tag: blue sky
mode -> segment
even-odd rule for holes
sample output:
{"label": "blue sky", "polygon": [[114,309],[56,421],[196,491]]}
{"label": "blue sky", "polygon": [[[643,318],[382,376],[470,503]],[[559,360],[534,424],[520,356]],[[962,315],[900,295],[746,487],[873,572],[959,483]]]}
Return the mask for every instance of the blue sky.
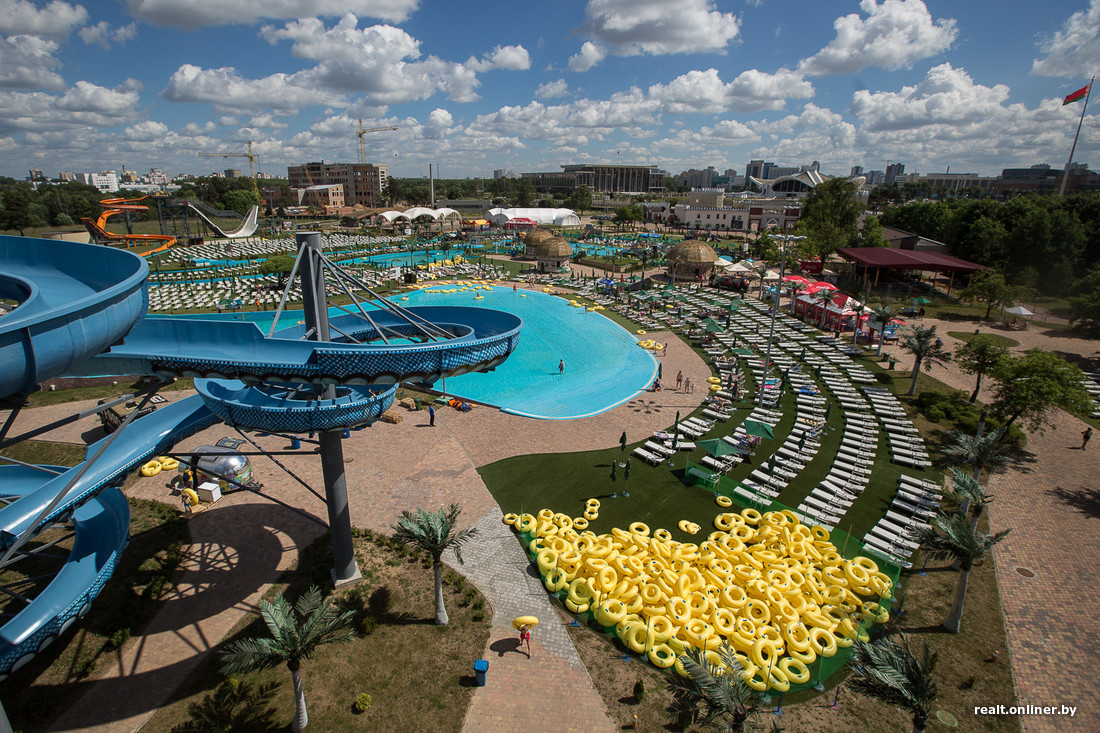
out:
{"label": "blue sky", "polygon": [[[752,157],[794,166],[819,160],[825,173],[846,174],[852,164],[882,170],[888,160],[906,163],[906,172],[974,172],[997,175],[1002,167],[1065,163],[1081,105],[1061,106],[1062,97],[1084,85],[1100,64],[1100,0],[1046,2],[909,0],[567,0],[552,3],[416,0],[0,0],[0,174],[22,178],[32,166],[50,175],[105,169],[203,174],[248,162],[197,157],[200,152],[240,151],[253,140],[260,170],[285,176],[286,166],[312,160],[357,161],[356,124],[401,128],[366,136],[368,160],[389,163],[393,176],[426,176],[429,163],[437,163],[443,177],[491,177],[494,169],[559,170],[561,164],[583,162],[653,163],[673,173],[709,165],[742,173]],[[1091,163],[1100,142],[1100,103],[1092,100],[1075,159]]]}

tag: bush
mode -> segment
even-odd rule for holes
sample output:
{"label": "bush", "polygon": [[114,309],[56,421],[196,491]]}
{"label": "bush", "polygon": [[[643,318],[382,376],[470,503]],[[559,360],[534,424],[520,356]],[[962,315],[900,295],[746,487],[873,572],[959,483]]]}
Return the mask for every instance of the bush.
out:
{"label": "bush", "polygon": [[372,614],[366,614],[360,623],[360,627],[363,635],[368,636],[372,634],[377,629],[378,623],[376,617]]}
{"label": "bush", "polygon": [[360,693],[355,699],[353,707],[356,712],[364,712],[372,705],[372,698],[370,694],[366,693]]}
{"label": "bush", "polygon": [[645,695],[644,681],[640,679],[636,681],[636,682],[633,688],[633,695],[636,701],[640,703],[644,701]]}
{"label": "bush", "polygon": [[109,638],[109,643],[112,648],[119,649],[130,639],[132,633],[130,627],[124,627],[115,631]]}

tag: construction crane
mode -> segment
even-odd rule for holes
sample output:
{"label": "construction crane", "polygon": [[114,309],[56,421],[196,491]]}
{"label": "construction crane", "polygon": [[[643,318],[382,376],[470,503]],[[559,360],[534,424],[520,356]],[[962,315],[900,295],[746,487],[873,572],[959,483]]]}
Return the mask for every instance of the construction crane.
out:
{"label": "construction crane", "polygon": [[365,134],[374,132],[398,130],[399,126],[387,126],[368,128],[364,129],[362,125],[362,120],[359,118],[357,131],[359,152],[359,163],[365,165],[366,161],[364,139]]}
{"label": "construction crane", "polygon": [[252,141],[249,139],[247,152],[209,153],[201,152],[197,154],[200,157],[220,157],[224,158],[239,157],[243,157],[248,159],[253,193],[254,193],[259,201],[261,199],[256,181],[255,162],[257,156],[253,151]]}

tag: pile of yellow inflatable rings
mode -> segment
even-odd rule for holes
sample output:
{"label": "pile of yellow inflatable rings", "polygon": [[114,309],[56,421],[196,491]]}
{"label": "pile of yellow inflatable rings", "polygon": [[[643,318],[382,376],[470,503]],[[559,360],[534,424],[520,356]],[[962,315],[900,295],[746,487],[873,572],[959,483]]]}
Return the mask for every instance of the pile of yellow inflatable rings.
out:
{"label": "pile of yellow inflatable rings", "polygon": [[169,456],[163,456],[148,462],[141,467],[140,471],[143,476],[148,477],[156,476],[163,470],[175,470],[179,465],[179,461]]}
{"label": "pile of yellow inflatable rings", "polygon": [[[580,527],[580,520],[544,508],[536,514],[508,514],[503,521],[529,537],[528,546],[548,591],[562,595],[565,607],[572,613],[590,612],[596,621],[610,629],[635,653],[644,654],[652,664],[685,674],[677,656],[691,646],[710,652],[728,641],[742,665],[746,682],[755,690],[785,691],[811,680],[810,665],[820,657],[831,657],[857,639],[868,640],[868,626],[888,622],[893,581],[867,556],[844,559],[829,540],[830,532],[822,527],[802,525],[791,511],[761,513],[753,509],[719,514],[714,519],[715,531],[699,544],[675,542],[666,529],[652,530],[641,521],[599,536]],[[598,500],[589,499],[584,513],[598,512]]]}

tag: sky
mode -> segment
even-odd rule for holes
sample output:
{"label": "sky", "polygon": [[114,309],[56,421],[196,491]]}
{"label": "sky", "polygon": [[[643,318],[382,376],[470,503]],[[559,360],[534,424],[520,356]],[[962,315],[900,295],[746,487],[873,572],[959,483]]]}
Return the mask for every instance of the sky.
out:
{"label": "sky", "polygon": [[[1065,164],[1083,103],[1062,106],[1062,97],[1086,85],[1100,64],[1100,0],[965,0],[561,0],[540,3],[486,0],[0,0],[0,174],[22,179],[33,166],[53,178],[63,171],[131,170],[203,175],[226,168],[248,169],[248,160],[198,157],[199,152],[243,152],[252,140],[259,171],[285,177],[287,164],[358,161],[357,126],[398,128],[365,135],[368,162],[386,163],[395,177],[426,176],[431,162],[445,178],[492,177],[494,170],[553,171],[569,163],[653,164],[672,173],[710,166],[743,174],[748,160],[760,158],[790,167],[819,161],[825,174],[846,175],[853,164],[883,171],[888,161],[905,163],[906,172],[998,174],[1003,167]],[[1085,116],[1075,160],[1100,165],[1100,99]]]}

